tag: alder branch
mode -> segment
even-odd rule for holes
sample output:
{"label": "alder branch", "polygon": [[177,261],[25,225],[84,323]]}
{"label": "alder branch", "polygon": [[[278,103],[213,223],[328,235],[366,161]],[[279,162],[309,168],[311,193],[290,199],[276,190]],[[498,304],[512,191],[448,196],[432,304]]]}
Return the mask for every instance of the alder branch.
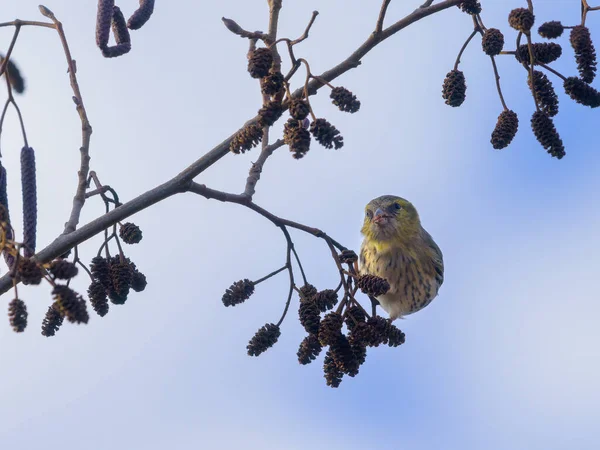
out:
{"label": "alder branch", "polygon": [[69,219],[66,223],[63,233],[69,233],[75,230],[78,224],[82,209],[85,203],[85,193],[87,185],[87,178],[89,171],[89,147],[92,130],[83,101],[76,74],[76,64],[72,57],[62,24],[48,8],[40,5],[40,10],[42,14],[52,20],[60,39],[67,62],[70,84],[74,94],[73,99],[81,122],[82,130],[82,143],[80,149],[80,167],[78,173],[78,182]]}
{"label": "alder branch", "polygon": [[383,0],[377,21],[375,29],[375,34],[379,35],[382,31],[384,22],[388,7],[391,2],[391,0]]}
{"label": "alder branch", "polygon": [[251,200],[255,192],[256,185],[260,179],[261,174],[265,163],[275,150],[283,146],[285,142],[279,138],[276,142],[263,148],[257,161],[251,166],[243,195],[247,196]]}
{"label": "alder branch", "polygon": [[[36,254],[35,258],[43,264],[63,254],[75,246],[89,239],[120,221],[136,213],[176,194],[188,191],[197,193],[209,198],[220,199],[216,192],[191,181],[197,176],[229,153],[229,146],[237,131],[206,153],[173,178],[112,210],[70,233],[62,234],[47,246]],[[332,68],[319,76],[329,82],[359,65],[362,58],[381,42],[410,25],[424,18],[458,4],[462,0],[447,0],[424,8],[420,7],[384,30],[377,36],[371,35],[348,57]],[[238,195],[235,202],[244,205],[274,222],[278,222],[286,226],[304,231],[316,237],[325,239],[329,245],[342,249],[346,248],[320,230],[280,218],[249,201],[247,196]],[[0,295],[12,287],[12,278],[7,274],[0,278]],[[309,95],[314,95],[324,83],[314,77],[308,84]],[[255,116],[244,125],[256,124],[259,116]],[[299,97],[304,89],[304,86],[293,93],[294,97]],[[32,25],[37,23],[20,20],[20,25]],[[274,0],[273,5],[281,7],[281,0]],[[39,26],[51,28],[57,25],[43,24]],[[69,76],[76,81],[74,71]],[[275,22],[278,18],[273,16],[271,22]]]}
{"label": "alder branch", "polygon": [[[464,0],[445,0],[439,3],[424,7],[420,7],[382,31],[379,35],[372,34],[349,56],[343,61],[334,67],[322,73],[319,77],[329,82],[350,70],[359,66],[363,57],[367,54],[377,45],[403,29],[424,18],[449,8],[458,4]],[[318,80],[318,78],[314,78],[308,85],[308,89],[309,95],[314,95],[319,88],[323,86],[323,82]],[[304,88],[300,88],[293,92],[294,97],[300,97]]]}

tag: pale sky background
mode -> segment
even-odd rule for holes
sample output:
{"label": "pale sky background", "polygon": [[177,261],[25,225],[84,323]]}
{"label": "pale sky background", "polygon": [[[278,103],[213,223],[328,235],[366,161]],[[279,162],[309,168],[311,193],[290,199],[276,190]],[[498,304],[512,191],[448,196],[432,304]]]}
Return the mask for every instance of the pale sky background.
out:
{"label": "pale sky background", "polygon": [[[390,193],[408,198],[418,207],[424,225],[443,249],[447,275],[439,296],[429,307],[399,324],[408,337],[402,348],[371,348],[357,378],[345,378],[338,390],[327,387],[322,375],[322,357],[307,367],[297,364],[296,351],[304,333],[296,317],[296,298],[277,345],[257,359],[246,356],[246,342],[262,324],[279,320],[287,292],[285,274],[262,285],[245,305],[225,309],[220,297],[233,280],[258,278],[281,265],[286,247],[280,232],[265,219],[241,207],[181,194],[134,216],[144,232],[143,242],[126,250],[149,280],[148,288],[102,318],[93,313],[88,326],[65,324],[53,339],[40,336],[40,323],[51,300],[49,287],[19,288],[30,314],[26,333],[15,334],[6,323],[0,327],[0,441],[3,448],[98,449],[386,449],[529,450],[596,449],[599,441],[600,305],[596,289],[600,247],[598,113],[567,100],[557,79],[550,77],[561,96],[561,111],[555,121],[568,150],[564,160],[551,159],[536,142],[528,126],[533,104],[525,86],[525,73],[509,55],[498,59],[506,101],[520,115],[520,131],[510,148],[497,152],[488,141],[500,109],[489,60],[475,40],[462,59],[468,86],[466,103],[456,110],[442,103],[441,85],[471,27],[471,18],[452,8],[405,29],[365,57],[361,66],[333,82],[350,88],[363,103],[359,114],[343,114],[331,105],[324,89],[313,100],[315,110],[342,130],[346,145],[338,152],[315,145],[302,161],[294,161],[284,146],[269,160],[254,200],[276,214],[322,228],[344,244],[358,250],[363,207],[373,197]],[[94,42],[95,2],[49,0],[48,6],[65,25],[92,127],[91,166],[125,201],[170,178],[241,126],[261,106],[257,83],[245,73],[247,42],[224,29],[220,17],[232,17],[247,29],[266,29],[267,1],[158,2],[151,22],[133,34],[133,52],[112,60],[103,59]],[[60,232],[70,210],[79,159],[80,124],[73,105],[62,48],[53,30],[24,27],[13,55],[26,78],[27,94],[18,98],[39,163],[40,248]],[[296,55],[307,58],[316,74],[332,67],[354,50],[372,31],[381,2],[352,0],[285,1],[281,17],[280,36],[299,37],[314,9],[321,11],[308,40],[297,47]],[[293,232],[310,281],[322,290],[336,286],[335,269],[323,242]],[[12,219],[19,231],[20,204],[18,156],[22,143],[12,111],[2,133],[2,162],[8,169]],[[229,155],[197,179],[212,187],[241,193],[255,150],[242,156]],[[537,24],[556,18],[575,25],[579,12],[578,1],[535,1]],[[507,25],[508,11],[526,2],[483,1],[485,25],[503,29],[510,50],[516,35]],[[42,20],[34,0],[2,3],[0,20]],[[421,1],[391,1],[389,23],[414,9]],[[569,75],[577,73],[566,36],[559,68]],[[102,213],[101,201],[90,200],[81,219],[88,221]],[[80,248],[88,262],[100,244],[96,238]],[[592,12],[588,22],[598,40],[600,14]],[[13,29],[0,29],[1,49],[7,48]],[[138,4],[132,0],[118,2],[127,16]],[[73,285],[83,293],[89,282],[82,273]],[[6,293],[2,309],[13,296]]]}

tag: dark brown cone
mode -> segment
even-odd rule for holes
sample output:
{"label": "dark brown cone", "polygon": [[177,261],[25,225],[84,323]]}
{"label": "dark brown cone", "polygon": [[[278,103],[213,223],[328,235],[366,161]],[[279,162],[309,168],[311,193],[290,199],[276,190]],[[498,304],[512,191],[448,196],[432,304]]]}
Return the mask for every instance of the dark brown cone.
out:
{"label": "dark brown cone", "polygon": [[[536,43],[532,44],[532,50],[534,57],[534,64],[548,64],[557,60],[562,54],[562,47],[558,44],[550,42],[551,43]],[[523,45],[519,46],[515,54],[515,58],[520,62],[530,63],[530,57],[527,43]]]}
{"label": "dark brown cone", "polygon": [[47,337],[54,336],[62,324],[64,317],[59,310],[55,304],[52,304],[48,309],[42,324],[42,330],[41,334]]}
{"label": "dark brown cone", "polygon": [[143,236],[141,229],[133,223],[128,222],[119,227],[119,234],[121,238],[125,243],[130,244],[137,244],[142,240]]}
{"label": "dark brown cone", "polygon": [[578,25],[571,30],[570,38],[570,42],[574,50],[577,64],[581,79],[587,83],[591,83],[595,77],[596,69],[596,54],[594,46],[592,42],[590,33],[588,28],[584,26]]}
{"label": "dark brown cone", "polygon": [[359,363],[355,356],[353,349],[348,340],[343,334],[339,334],[336,341],[331,344],[329,351],[339,369],[344,373],[352,377],[358,374]]}
{"label": "dark brown cone", "polygon": [[468,14],[473,15],[479,14],[482,10],[480,2],[477,0],[465,0],[457,5],[457,7],[461,9],[464,12]]}
{"label": "dark brown cone", "polygon": [[310,111],[309,105],[307,101],[303,99],[291,99],[289,107],[289,111],[292,118],[298,120],[304,120],[308,115]]}
{"label": "dark brown cone", "polygon": [[324,367],[323,365],[324,372],[324,376],[326,380],[328,386],[335,388],[339,387],[343,376],[343,372],[339,368],[334,359],[331,353],[331,351],[327,351],[324,360]]}
{"label": "dark brown cone", "polygon": [[22,282],[26,285],[40,285],[43,276],[41,269],[37,262],[31,259],[27,258],[19,258],[19,261],[17,271],[18,276]]}
{"label": "dark brown cone", "polygon": [[391,323],[388,322],[387,330],[386,331],[388,342],[387,341],[388,346],[392,347],[396,347],[404,344],[405,340],[405,334],[401,330]]}
{"label": "dark brown cone", "polygon": [[55,301],[55,308],[72,323],[88,323],[89,317],[85,301],[74,291],[66,285],[55,285],[52,294]]}
{"label": "dark brown cone", "polygon": [[144,291],[147,285],[147,280],[145,274],[137,270],[133,271],[131,287],[135,292],[139,292]]}
{"label": "dark brown cone", "polygon": [[[541,110],[549,116],[552,117],[556,115],[559,111],[558,98],[555,92],[552,84],[546,75],[539,71],[533,71],[535,92]],[[528,77],[528,87],[533,91],[532,85],[530,77]]]}
{"label": "dark brown cone", "polygon": [[341,314],[334,312],[329,312],[323,319],[319,328],[318,336],[320,344],[323,346],[331,345],[337,342],[338,338],[341,334],[341,329],[343,324],[343,320]]}
{"label": "dark brown cone", "polygon": [[67,261],[63,259],[59,259],[52,261],[48,270],[53,275],[55,279],[60,279],[67,280],[72,278],[76,276],[78,272],[78,269],[74,263]]}
{"label": "dark brown cone", "polygon": [[333,308],[338,302],[338,296],[335,290],[330,289],[326,289],[317,293],[315,297],[315,301],[317,305],[321,312],[325,312]]}
{"label": "dark brown cone", "polygon": [[10,324],[15,332],[23,332],[27,325],[27,318],[28,316],[27,309],[25,304],[22,300],[14,298],[9,304],[8,313]]}
{"label": "dark brown cone", "polygon": [[298,312],[300,322],[308,334],[318,334],[320,326],[320,315],[319,308],[313,299],[311,298],[307,300],[301,299]]}
{"label": "dark brown cone", "polygon": [[98,0],[96,30],[96,43],[99,48],[103,50],[107,47],[109,38],[114,4],[114,0]]}
{"label": "dark brown cone", "polygon": [[488,28],[485,32],[482,39],[482,48],[485,53],[490,56],[494,56],[499,54],[502,50],[504,45],[504,37],[501,31],[497,29],[493,28]]}
{"label": "dark brown cone", "polygon": [[[0,161],[0,212],[4,230],[7,239],[12,239],[13,237],[11,226],[8,204],[7,185],[7,173]],[[12,268],[15,262],[14,256],[13,256],[6,251],[4,253],[5,260],[9,268]]]}
{"label": "dark brown cone", "polygon": [[[368,346],[373,341],[372,337],[373,331],[372,327],[365,321],[359,321],[354,324],[350,330],[349,340],[351,345],[362,346]],[[351,322],[346,321],[347,326]]]}
{"label": "dark brown cone", "polygon": [[383,278],[372,275],[360,275],[357,281],[357,285],[363,293],[376,297],[385,294],[390,288],[388,281]]}
{"label": "dark brown cone", "polygon": [[564,30],[563,24],[559,21],[550,21],[542,24],[538,29],[539,35],[545,38],[549,39],[553,39],[561,36]]}
{"label": "dark brown cone", "polygon": [[299,289],[300,293],[301,300],[313,300],[316,295],[318,291],[317,291],[316,287],[309,283],[303,286]]}
{"label": "dark brown cone", "polygon": [[106,291],[104,287],[98,281],[94,280],[88,288],[88,296],[91,304],[93,308],[99,316],[103,317],[107,314],[109,310],[109,306]]}
{"label": "dark brown cone", "polygon": [[133,271],[127,259],[121,260],[120,256],[118,255],[111,259],[110,266],[110,272],[113,289],[119,298],[125,298],[128,296],[132,281],[133,275]]}
{"label": "dark brown cone", "polygon": [[446,76],[443,85],[442,95],[445,100],[445,103],[453,107],[458,107],[464,102],[466,95],[466,84],[463,72],[459,70],[451,70]]}
{"label": "dark brown cone", "polygon": [[316,335],[310,334],[304,338],[299,347],[297,354],[299,363],[305,365],[310,363],[315,360],[320,353],[322,348]]}
{"label": "dark brown cone", "polygon": [[136,30],[142,27],[150,18],[153,12],[155,0],[139,0],[139,7],[131,16],[128,21],[127,25],[131,30]]}
{"label": "dark brown cone", "polygon": [[23,233],[24,255],[26,258],[35,255],[37,227],[37,201],[36,170],[35,153],[33,148],[24,146],[21,150],[20,158],[21,168],[21,178],[23,211]]}
{"label": "dark brown cone", "polygon": [[274,96],[281,92],[284,87],[284,77],[281,72],[271,72],[266,76],[261,79],[261,92],[266,95],[270,96]]}
{"label": "dark brown cone", "polygon": [[526,8],[517,8],[512,10],[509,14],[508,20],[511,27],[528,35],[530,30],[534,24],[535,20],[533,13]]}
{"label": "dark brown cone", "polygon": [[346,310],[344,319],[347,327],[351,333],[358,323],[364,323],[366,320],[366,315],[363,309],[358,306],[351,306]]}
{"label": "dark brown cone", "polygon": [[117,292],[114,288],[110,288],[107,292],[108,297],[113,304],[118,305],[123,305],[127,301],[128,295],[122,295]]}
{"label": "dark brown cone", "polygon": [[[25,82],[19,69],[17,65],[10,59],[7,64],[5,71],[5,73],[8,77],[10,83],[14,92],[21,94],[25,91]],[[0,54],[0,66],[4,61],[4,55]]]}
{"label": "dark brown cone", "polygon": [[360,108],[361,103],[353,93],[347,89],[343,87],[336,87],[331,90],[330,97],[334,105],[338,107],[339,110],[345,112],[353,113],[357,112]]}
{"label": "dark brown cone", "polygon": [[258,356],[276,343],[281,333],[279,326],[269,323],[261,327],[250,341],[247,347],[247,352],[249,356]]}
{"label": "dark brown cone", "polygon": [[309,151],[310,145],[310,134],[308,130],[302,126],[301,122],[292,118],[290,118],[284,126],[284,142],[288,145],[291,152],[293,152],[293,157],[296,159],[300,159]]}
{"label": "dark brown cone", "polygon": [[350,250],[345,250],[340,253],[339,258],[341,263],[344,264],[351,264],[357,261],[358,261],[358,257],[356,253],[354,251]]}
{"label": "dark brown cone", "polygon": [[537,139],[550,155],[559,159],[565,156],[565,152],[563,143],[553,123],[552,119],[542,112],[537,110],[533,115],[531,121],[532,129]]}
{"label": "dark brown cone", "polygon": [[103,285],[106,290],[112,287],[112,284],[110,272],[110,267],[108,261],[104,257],[100,256],[95,256],[91,261],[90,270],[95,280],[99,281]]}
{"label": "dark brown cone", "polygon": [[366,346],[353,344],[355,345],[352,345],[352,350],[354,354],[354,357],[358,364],[358,366],[362,365],[365,362],[366,358],[367,351]]}
{"label": "dark brown cone", "polygon": [[368,341],[368,345],[374,347],[378,347],[379,345],[388,343],[389,337],[389,321],[379,316],[369,318],[367,325],[369,329]]}
{"label": "dark brown cone", "polygon": [[251,52],[248,62],[248,71],[253,78],[262,78],[268,75],[270,69],[273,62],[273,56],[271,50],[267,48],[259,48]]}
{"label": "dark brown cone", "polygon": [[261,127],[257,124],[251,124],[243,128],[235,135],[230,144],[230,151],[237,154],[244,153],[254,147],[262,141],[263,131]]}
{"label": "dark brown cone", "polygon": [[518,129],[518,118],[516,113],[511,110],[505,110],[499,115],[496,126],[493,131],[491,137],[491,142],[494,149],[502,149],[508,146],[515,136]]}
{"label": "dark brown cone", "polygon": [[124,44],[131,43],[130,35],[127,26],[125,19],[119,7],[115,6],[113,8],[112,25],[112,29],[116,44]]}
{"label": "dark brown cone", "polygon": [[564,88],[566,93],[574,100],[578,103],[594,108],[600,106],[600,92],[595,89],[577,77],[569,77],[564,82]]}
{"label": "dark brown cone", "polygon": [[222,302],[226,307],[230,306],[234,306],[242,303],[249,298],[254,292],[254,283],[248,279],[244,279],[235,282],[228,288],[222,298]]}
{"label": "dark brown cone", "polygon": [[326,120],[322,118],[318,118],[310,124],[310,131],[318,142],[326,148],[330,149],[335,147],[336,150],[342,148],[344,144],[343,139],[338,130]]}
{"label": "dark brown cone", "polygon": [[271,101],[263,106],[258,112],[259,119],[259,123],[258,123],[260,127],[268,126],[272,126],[283,114],[284,110],[280,102],[276,101]]}

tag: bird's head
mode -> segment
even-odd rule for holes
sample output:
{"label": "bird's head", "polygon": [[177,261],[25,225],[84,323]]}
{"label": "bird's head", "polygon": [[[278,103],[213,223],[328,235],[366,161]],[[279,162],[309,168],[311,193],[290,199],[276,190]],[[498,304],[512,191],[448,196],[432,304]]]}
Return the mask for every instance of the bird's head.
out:
{"label": "bird's head", "polygon": [[368,203],[365,209],[365,216],[363,226],[361,230],[362,234],[368,239],[380,242],[409,239],[419,233],[421,228],[420,221],[417,210],[409,201],[397,196],[386,195],[374,199]]}

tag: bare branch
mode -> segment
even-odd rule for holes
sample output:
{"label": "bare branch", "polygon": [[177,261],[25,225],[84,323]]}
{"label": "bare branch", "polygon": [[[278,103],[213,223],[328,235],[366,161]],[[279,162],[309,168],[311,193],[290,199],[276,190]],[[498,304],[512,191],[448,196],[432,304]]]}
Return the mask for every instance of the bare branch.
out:
{"label": "bare branch", "polygon": [[391,2],[391,0],[383,0],[376,25],[374,34],[379,35],[382,31],[384,22],[387,10],[388,7]]}
{"label": "bare branch", "polygon": [[292,46],[297,44],[303,41],[308,38],[310,29],[314,23],[317,16],[318,16],[319,12],[315,10],[312,14],[311,18],[303,34],[298,38],[290,42]]}
{"label": "bare branch", "polygon": [[3,59],[1,64],[0,65],[0,76],[3,74],[6,69],[12,53],[14,47],[20,31],[21,26],[18,22],[20,21],[14,21],[18,23],[15,26],[15,30],[10,44],[6,54]]}
{"label": "bare branch", "polygon": [[54,15],[51,11],[44,7],[40,7],[42,14],[51,19],[59,36],[67,62],[71,87],[74,95],[73,99],[82,124],[82,144],[80,148],[80,168],[78,172],[78,182],[69,219],[66,223],[63,233],[69,233],[75,230],[79,222],[80,214],[85,202],[85,193],[87,180],[87,176],[89,171],[89,147],[92,128],[89,122],[78,83],[76,73],[76,65],[71,55],[68,43],[63,28],[62,24]]}
{"label": "bare branch", "polygon": [[[420,7],[384,30],[378,35],[371,34],[359,48],[343,61],[334,67],[321,74],[320,77],[329,82],[350,70],[359,66],[363,57],[373,49],[376,45],[410,25],[426,17],[456,5],[464,0],[446,0],[439,3],[423,8]],[[309,91],[310,95],[314,95],[319,88],[323,86],[322,82],[315,78],[309,84]],[[298,88],[294,93],[294,97],[298,97],[301,95],[303,88]]]}
{"label": "bare branch", "polygon": [[[172,179],[144,193],[70,233],[61,235],[34,257],[42,264],[49,261],[99,233],[118,222],[171,196],[186,191],[194,192],[209,198],[220,199],[216,192],[196,183],[191,182],[194,178],[229,153],[229,146],[237,132],[231,135],[197,160]],[[344,60],[321,75],[324,80],[330,82],[360,64],[362,58],[379,43],[406,27],[428,16],[458,4],[462,0],[446,0],[428,7],[419,8],[387,28],[377,37],[371,35],[360,47]],[[238,195],[236,203],[242,204],[259,213],[273,222],[277,222],[289,227],[298,229],[325,240],[334,247],[341,249],[345,248],[320,230],[279,218],[260,207],[248,201],[248,196]],[[5,292],[13,285],[9,275],[4,275],[0,280],[0,294]],[[312,96],[324,84],[316,79],[312,79],[309,84],[309,92]],[[245,126],[258,122],[258,115],[246,122]],[[304,89],[303,87],[293,93],[298,98]],[[275,6],[281,7],[281,0],[272,0]],[[76,81],[74,71],[69,75]],[[21,25],[32,24],[21,20]],[[47,23],[39,26],[51,27]],[[63,33],[61,39],[65,38]]]}
{"label": "bare branch", "polygon": [[284,141],[279,138],[276,142],[263,148],[257,161],[253,163],[250,169],[248,178],[247,178],[245,190],[243,195],[248,197],[251,200],[255,192],[256,185],[260,179],[261,174],[266,160],[271,156],[274,151],[284,145]]}

